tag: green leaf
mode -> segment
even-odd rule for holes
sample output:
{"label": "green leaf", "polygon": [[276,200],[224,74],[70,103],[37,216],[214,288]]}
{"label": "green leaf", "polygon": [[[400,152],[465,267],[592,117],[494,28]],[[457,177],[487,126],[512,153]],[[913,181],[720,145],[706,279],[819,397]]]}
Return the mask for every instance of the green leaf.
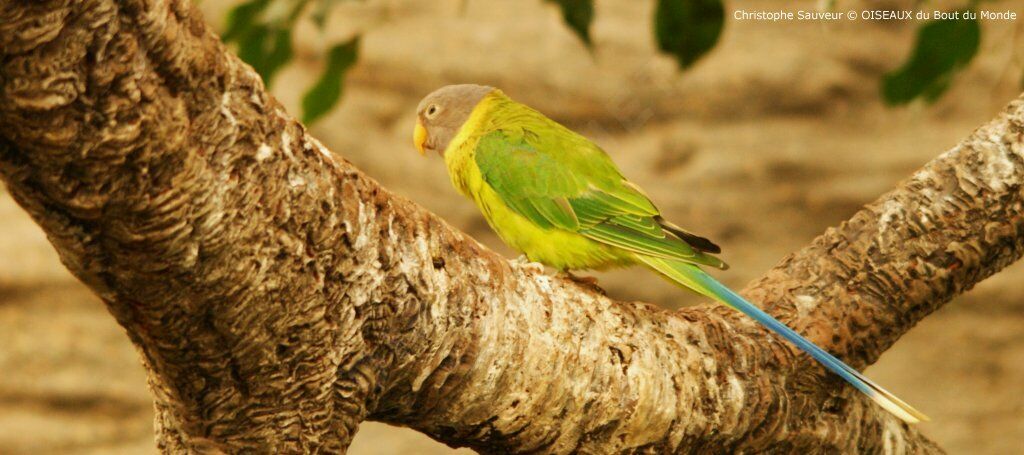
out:
{"label": "green leaf", "polygon": [[564,21],[589,49],[592,45],[589,29],[594,17],[594,7],[593,0],[546,0],[547,2],[556,4],[560,7]]}
{"label": "green leaf", "polygon": [[227,14],[227,26],[225,31],[222,35],[222,41],[229,42],[234,41],[244,34],[250,31],[252,27],[256,25],[259,17],[269,4],[270,0],[251,0],[235,7]]}
{"label": "green leaf", "polygon": [[721,0],[658,0],[655,12],[655,39],[660,50],[674,56],[682,69],[688,68],[713,48],[720,36],[724,25],[724,7]]}
{"label": "green leaf", "polygon": [[292,6],[292,14],[286,19],[268,21],[265,15],[272,2],[271,0],[251,0],[235,7],[228,14],[226,29],[222,36],[224,42],[237,42],[239,57],[254,68],[269,86],[277,72],[292,59],[293,55],[291,30],[297,17],[297,13],[305,3],[300,1]]}
{"label": "green leaf", "polygon": [[980,45],[981,28],[975,14],[972,19],[964,19],[964,12],[969,10],[960,10],[959,19],[946,19],[930,21],[919,28],[914,49],[908,61],[901,67],[885,75],[882,84],[882,93],[884,101],[891,105],[905,104],[919,97],[929,102],[933,102],[945,92],[956,73],[969,63],[977,52]]}
{"label": "green leaf", "polygon": [[317,82],[304,96],[302,101],[303,117],[303,122],[310,125],[329,111],[340,100],[343,90],[343,81],[345,74],[354,64],[358,57],[359,37],[357,36],[346,42],[334,45],[328,52],[326,65],[323,73]]}
{"label": "green leaf", "polygon": [[279,28],[263,24],[251,26],[238,40],[239,44],[239,56],[256,70],[263,78],[266,84],[270,86],[276,73],[293,58],[291,27]]}

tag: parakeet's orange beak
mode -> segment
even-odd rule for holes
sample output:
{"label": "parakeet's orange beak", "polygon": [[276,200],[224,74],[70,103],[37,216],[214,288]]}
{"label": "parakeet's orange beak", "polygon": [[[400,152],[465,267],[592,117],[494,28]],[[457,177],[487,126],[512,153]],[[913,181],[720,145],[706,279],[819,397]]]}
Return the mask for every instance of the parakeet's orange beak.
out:
{"label": "parakeet's orange beak", "polygon": [[425,156],[426,153],[425,148],[425,144],[428,138],[427,132],[425,128],[419,119],[417,119],[413,135],[414,144],[416,148],[420,154]]}

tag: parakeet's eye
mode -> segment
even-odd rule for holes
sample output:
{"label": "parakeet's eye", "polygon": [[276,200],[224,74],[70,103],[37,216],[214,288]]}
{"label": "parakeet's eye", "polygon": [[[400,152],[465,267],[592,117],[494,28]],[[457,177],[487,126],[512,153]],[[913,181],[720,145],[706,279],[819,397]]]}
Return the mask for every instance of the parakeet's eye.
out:
{"label": "parakeet's eye", "polygon": [[432,104],[426,109],[425,113],[426,117],[431,118],[435,117],[440,111],[440,107],[436,104]]}

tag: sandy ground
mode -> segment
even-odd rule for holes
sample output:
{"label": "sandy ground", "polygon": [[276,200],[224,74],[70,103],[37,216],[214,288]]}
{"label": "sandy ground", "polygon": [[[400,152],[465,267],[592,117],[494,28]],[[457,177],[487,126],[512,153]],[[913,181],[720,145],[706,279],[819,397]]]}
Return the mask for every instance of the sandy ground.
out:
{"label": "sandy ground", "polygon": [[[1019,91],[1021,24],[986,23],[980,57],[955,83],[950,93],[935,105],[887,109],[876,96],[880,74],[898,64],[911,47],[913,30],[902,25],[844,21],[837,24],[729,22],[718,48],[689,72],[677,74],[671,61],[654,53],[647,26],[653,1],[599,0],[593,56],[562,26],[556,10],[537,1],[470,0],[463,12],[460,1],[344,1],[330,20],[329,38],[341,39],[356,30],[365,34],[361,60],[348,81],[344,104],[311,129],[317,137],[390,188],[426,206],[495,249],[511,255],[490,232],[471,204],[453,193],[440,160],[419,158],[408,139],[417,100],[445,83],[473,81],[493,85],[597,140],[676,222],[721,242],[733,270],[719,276],[729,285],[742,286],[827,227],[836,224],[995,115]],[[0,454],[78,453],[152,453],[152,411],[143,371],[127,338],[95,297],[64,270],[39,228],[0,190],[0,420]],[[995,276],[926,319],[867,371],[872,377],[933,417],[922,429],[952,453],[997,454],[1019,452],[1024,433],[1024,265],[1019,264]],[[601,282],[615,298],[646,300],[673,308],[698,301],[640,269],[599,274]],[[443,454],[453,451],[412,431],[367,422],[350,449],[358,455],[402,453]],[[299,61],[280,76],[274,92],[295,112],[302,89],[318,75],[317,53],[326,43],[307,23],[301,28]],[[208,0],[201,3],[211,23],[222,24],[226,3]],[[772,2],[763,7],[813,8],[815,2]],[[1024,11],[1024,2],[998,2],[999,7]]]}

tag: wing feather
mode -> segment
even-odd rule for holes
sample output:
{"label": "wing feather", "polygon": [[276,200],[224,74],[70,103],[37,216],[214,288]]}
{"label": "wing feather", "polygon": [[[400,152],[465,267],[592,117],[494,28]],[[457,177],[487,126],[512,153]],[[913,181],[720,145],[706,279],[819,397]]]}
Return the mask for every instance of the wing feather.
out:
{"label": "wing feather", "polygon": [[663,221],[657,208],[639,188],[626,180],[604,152],[588,140],[543,118],[561,130],[544,133],[522,130],[501,129],[492,131],[479,139],[475,153],[475,159],[483,179],[512,210],[543,228],[557,228],[577,233],[598,242],[641,254],[725,268],[724,262],[705,253],[704,246],[714,243],[688,233],[692,238],[704,240],[700,245],[692,245],[678,235],[684,231]]}

